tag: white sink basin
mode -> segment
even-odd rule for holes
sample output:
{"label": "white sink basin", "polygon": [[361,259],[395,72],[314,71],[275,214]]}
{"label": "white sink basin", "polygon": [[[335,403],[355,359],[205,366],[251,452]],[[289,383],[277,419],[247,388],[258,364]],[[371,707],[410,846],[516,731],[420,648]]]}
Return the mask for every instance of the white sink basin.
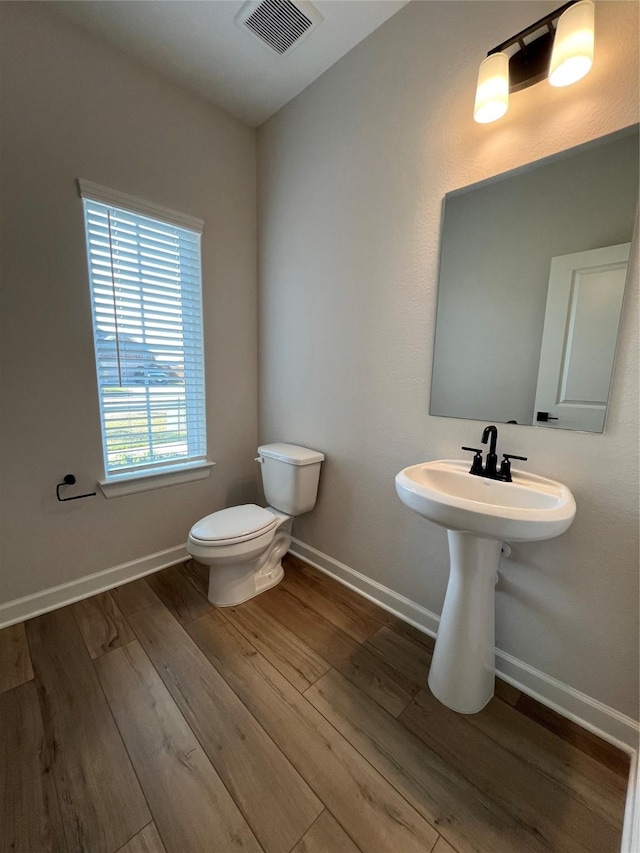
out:
{"label": "white sink basin", "polygon": [[573,496],[567,487],[555,481],[518,470],[512,471],[513,482],[507,483],[469,474],[469,462],[465,460],[441,460],[407,467],[396,476],[396,489],[399,497],[409,508],[433,522],[452,530],[465,531],[482,537],[510,541],[524,541],[541,540],[556,537],[568,529],[575,515],[576,507]]}

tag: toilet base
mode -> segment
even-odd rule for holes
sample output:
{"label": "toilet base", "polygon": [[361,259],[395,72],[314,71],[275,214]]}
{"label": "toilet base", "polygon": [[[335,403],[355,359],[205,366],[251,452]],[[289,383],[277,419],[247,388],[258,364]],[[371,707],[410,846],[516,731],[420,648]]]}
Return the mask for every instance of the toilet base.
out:
{"label": "toilet base", "polygon": [[[259,577],[255,577],[255,587],[249,590],[244,598],[243,593],[238,590],[237,595],[233,596],[233,600],[229,600],[228,590],[225,590],[225,594],[220,597],[217,584],[215,584],[216,588],[212,594],[211,587],[211,573],[218,571],[217,568],[210,569],[210,578],[208,600],[217,607],[232,607],[243,603],[277,585],[282,579],[284,575],[284,571],[281,561],[277,566],[268,573]],[[212,595],[219,599],[215,601]]]}
{"label": "toilet base", "polygon": [[218,561],[209,563],[209,575],[208,600],[217,607],[226,607],[238,605],[271,588],[278,584],[284,576],[282,560],[291,545],[291,529],[294,518],[282,516],[282,519],[269,546],[254,556],[240,561]]}

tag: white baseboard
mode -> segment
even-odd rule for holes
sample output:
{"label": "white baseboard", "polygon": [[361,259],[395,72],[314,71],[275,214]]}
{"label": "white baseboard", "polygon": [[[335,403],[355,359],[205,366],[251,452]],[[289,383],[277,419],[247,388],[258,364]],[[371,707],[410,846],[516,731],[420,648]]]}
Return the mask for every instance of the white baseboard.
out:
{"label": "white baseboard", "polygon": [[180,545],[80,578],[0,605],[0,629],[72,603],[131,581],[188,559],[188,554],[185,545]]}
{"label": "white baseboard", "polygon": [[620,853],[638,853],[640,849],[640,781],[638,763],[639,757],[637,753],[632,756],[630,770],[624,818],[623,831]]}
{"label": "white baseboard", "polygon": [[[496,649],[496,673],[501,678],[535,699],[630,754],[636,753],[640,736],[640,724],[629,717],[517,659],[508,653]],[[439,616],[405,597],[308,545],[294,538],[289,551],[430,636],[436,637],[439,621]]]}

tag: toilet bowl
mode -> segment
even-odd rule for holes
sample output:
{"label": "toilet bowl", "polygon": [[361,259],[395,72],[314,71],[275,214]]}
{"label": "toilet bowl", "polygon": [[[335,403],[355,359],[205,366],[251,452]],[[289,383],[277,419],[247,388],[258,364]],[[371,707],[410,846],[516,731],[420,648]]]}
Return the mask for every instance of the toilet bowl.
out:
{"label": "toilet bowl", "polygon": [[187,546],[189,553],[199,562],[210,567],[209,576],[208,599],[217,606],[230,606],[241,603],[278,583],[283,576],[281,560],[290,547],[293,518],[270,508],[264,509],[253,504],[249,504],[219,511],[200,520],[190,531]]}
{"label": "toilet bowl", "polygon": [[275,505],[263,508],[251,503],[217,511],[196,522],[188,535],[187,550],[197,561],[209,567],[208,599],[216,606],[231,606],[239,604],[276,585],[283,577],[282,559],[290,547],[292,526],[295,516],[311,510],[316,503],[320,466],[324,457],[321,453],[294,445],[281,443],[261,446],[258,450],[265,496]]}

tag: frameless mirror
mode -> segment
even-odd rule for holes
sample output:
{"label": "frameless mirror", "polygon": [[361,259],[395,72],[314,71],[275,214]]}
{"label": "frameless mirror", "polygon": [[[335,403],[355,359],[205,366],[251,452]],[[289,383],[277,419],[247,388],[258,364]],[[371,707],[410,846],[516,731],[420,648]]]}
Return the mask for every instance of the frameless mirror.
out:
{"label": "frameless mirror", "polygon": [[639,127],[634,127],[489,180],[448,194],[445,198],[441,245],[436,328],[430,410],[431,415],[601,432],[604,427],[638,197]]}

